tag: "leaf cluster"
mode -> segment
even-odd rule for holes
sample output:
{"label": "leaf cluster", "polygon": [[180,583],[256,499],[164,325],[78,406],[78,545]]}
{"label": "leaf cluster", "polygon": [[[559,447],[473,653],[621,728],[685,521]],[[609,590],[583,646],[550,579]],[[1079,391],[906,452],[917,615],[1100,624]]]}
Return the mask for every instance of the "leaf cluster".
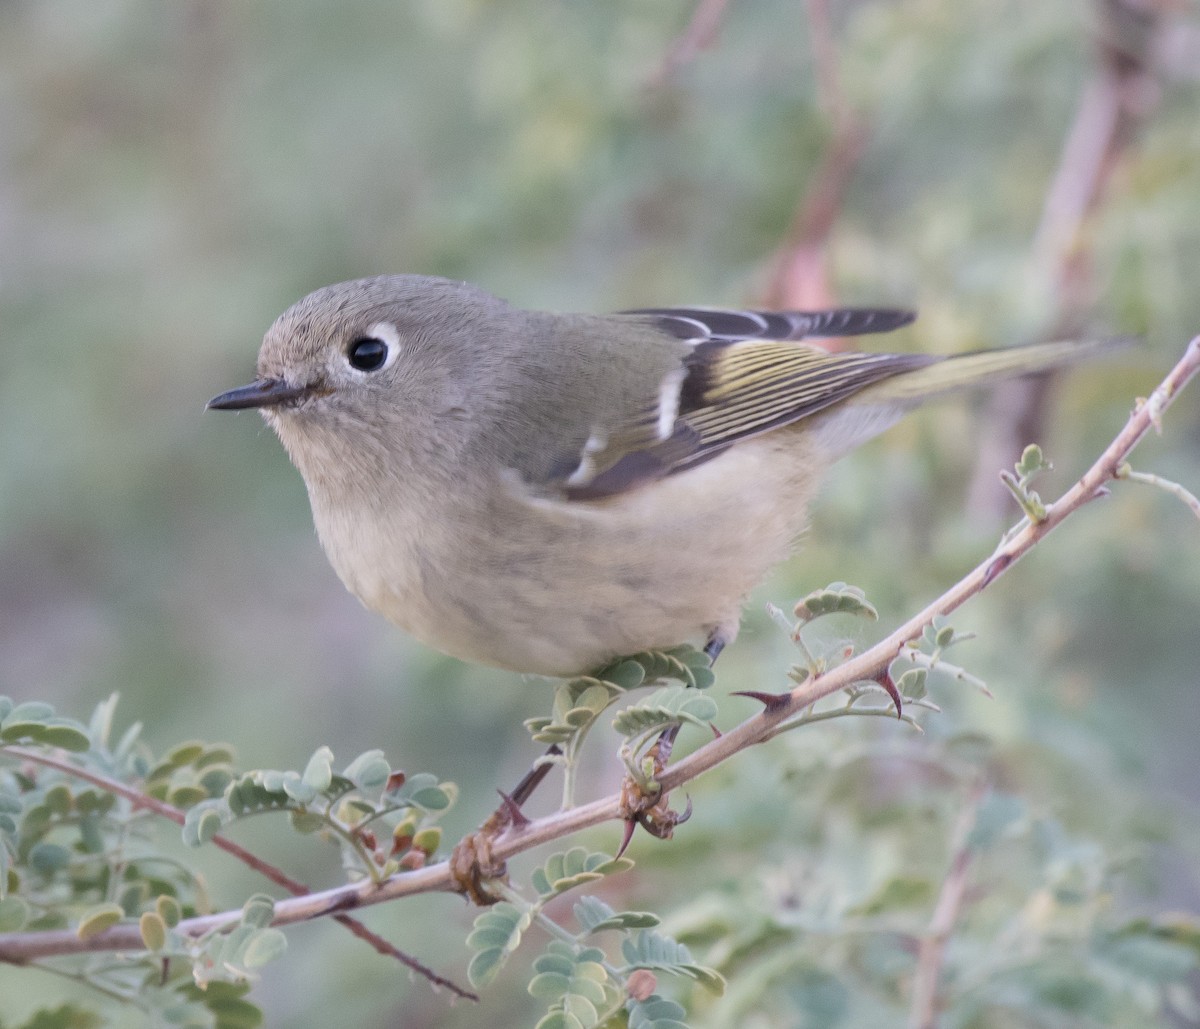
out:
{"label": "leaf cluster", "polygon": [[[657,993],[657,974],[679,977],[720,995],[726,986],[721,974],[697,962],[685,945],[659,931],[659,916],[643,911],[618,911],[596,896],[584,895],[571,908],[579,930],[573,932],[548,918],[543,909],[549,901],[583,884],[632,867],[632,861],[574,848],[554,854],[531,875],[532,899],[510,890],[509,899],[479,915],[467,944],[476,951],[468,972],[472,983],[480,987],[492,982],[531,926],[537,924],[552,935],[546,949],[534,962],[529,994],[548,1004],[548,1011],[537,1024],[539,1029],[595,1029],[600,1026],[639,1025],[651,1029],[675,1029],[683,1026],[684,1008]],[[600,946],[596,937],[605,932],[618,934],[619,959]]]}

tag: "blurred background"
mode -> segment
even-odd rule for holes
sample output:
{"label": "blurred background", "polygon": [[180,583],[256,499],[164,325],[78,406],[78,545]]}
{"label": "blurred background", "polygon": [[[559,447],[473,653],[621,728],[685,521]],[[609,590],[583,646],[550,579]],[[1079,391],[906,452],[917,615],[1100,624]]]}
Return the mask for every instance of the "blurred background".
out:
{"label": "blurred background", "polygon": [[[260,334],[283,308],[321,284],[401,270],[469,279],[521,305],[598,311],[672,303],[899,304],[919,309],[916,325],[879,343],[935,353],[1013,344],[1061,331],[1141,334],[1138,352],[1064,377],[1041,396],[939,404],[842,463],[819,500],[803,553],[753,599],[741,639],[725,654],[716,690],[781,688],[792,653],[762,611],[839,578],[862,586],[881,609],[881,624],[855,636],[865,644],[942,591],[989,551],[1014,514],[995,477],[1035,437],[1057,467],[1040,488],[1052,497],[1081,473],[1200,327],[1200,10],[1185,0],[1049,4],[1036,0],[677,2],[546,0],[289,1],[3,0],[0,28],[0,694],[47,700],[78,718],[119,690],[118,722],[140,720],[158,748],[192,737],[233,743],[245,767],[298,767],[322,743],[344,760],[378,745],[396,766],[458,781],[463,797],[446,823],[451,838],[479,823],[536,752],[520,724],[550,705],[548,683],[464,666],[410,642],[347,595],[319,552],[301,479],[256,414],[204,413],[208,397],[251,379]],[[1031,756],[1047,806],[1084,811],[1102,833],[1110,803],[1157,811],[1174,832],[1150,891],[1160,905],[1196,906],[1194,827],[1200,803],[1200,526],[1184,506],[1160,491],[1121,483],[1108,501],[1087,508],[954,621],[982,638],[957,656],[992,685],[994,700],[943,690],[929,736],[966,732],[1073,763],[1071,777]],[[298,928],[256,992],[270,1025],[497,1025],[531,1021],[522,979],[493,989],[484,1008],[451,1004],[329,923]],[[435,897],[369,911],[367,922],[460,981],[471,912],[453,898]],[[1134,464],[1200,488],[1200,403],[1186,394]],[[336,860],[316,843],[282,843],[264,822],[243,836],[315,888],[337,882]],[[62,987],[45,975],[8,971],[1,978],[0,1020],[18,1021]],[[747,784],[734,769],[694,791],[710,834]],[[216,906],[235,906],[261,882],[206,851]],[[632,851],[653,865],[629,890],[662,894],[672,847],[644,839]],[[612,749],[597,741],[588,798],[614,786]],[[862,738],[912,736],[903,725],[869,725]],[[753,705],[728,701],[722,716],[731,725]],[[616,828],[590,842],[615,847]]]}

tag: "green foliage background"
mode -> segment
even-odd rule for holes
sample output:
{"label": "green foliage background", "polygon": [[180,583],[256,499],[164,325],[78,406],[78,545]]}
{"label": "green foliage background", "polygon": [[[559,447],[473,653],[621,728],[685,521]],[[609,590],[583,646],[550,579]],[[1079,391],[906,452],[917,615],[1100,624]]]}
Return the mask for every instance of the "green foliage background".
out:
{"label": "green foliage background", "polygon": [[[83,715],[114,689],[160,747],[193,736],[232,742],[247,766],[296,767],[321,743],[346,756],[382,745],[395,765],[459,782],[463,798],[445,823],[451,836],[478,823],[534,753],[520,720],[548,709],[548,684],[461,666],[410,643],[347,596],[318,551],[300,478],[256,417],[203,414],[207,397],[251,378],[259,334],[282,308],[316,286],[371,273],[413,271],[471,279],[523,305],[603,310],[660,303],[738,304],[754,297],[832,131],[818,103],[804,6],[785,0],[730,5],[717,44],[662,85],[649,84],[692,10],[689,3],[443,0],[235,3],[230,0],[11,0],[0,8],[0,690]],[[1044,327],[1055,301],[1048,272],[1029,245],[1094,53],[1092,7],[1027,0],[919,0],[834,6],[844,92],[871,132],[827,251],[840,301],[914,304],[922,319],[887,344],[941,352],[1018,342]],[[1119,847],[1130,831],[1120,812],[1142,812],[1166,838],[1149,866],[1156,907],[1196,907],[1200,533],[1183,505],[1132,484],[1085,512],[955,620],[984,636],[962,660],[991,683],[996,699],[938,695],[948,713],[925,721],[934,740],[967,730],[991,736],[1038,807]],[[742,637],[723,659],[717,690],[781,688],[790,653],[761,610],[837,578],[864,585],[888,626],[942,589],[990,549],[998,527],[961,512],[976,443],[971,403],[922,414],[839,467],[817,507],[804,552],[755,598]],[[1042,443],[1058,469],[1043,494],[1069,483],[1200,328],[1200,143],[1193,72],[1163,80],[1158,107],[1116,173],[1108,200],[1089,226],[1097,328],[1145,334],[1146,346],[1123,363],[1080,371],[1060,386]],[[533,1009],[519,974],[489,991],[484,1009],[449,1004],[329,923],[299,928],[255,995],[273,1025],[520,1025]],[[746,882],[795,856],[787,782],[747,773],[832,749],[799,739],[749,757],[692,792],[700,813],[675,844],[635,843],[640,869],[615,886],[631,904],[716,881]],[[471,912],[444,896],[369,911],[366,921],[440,970],[462,968]],[[1137,465],[1200,484],[1200,409],[1191,395],[1167,418],[1168,437],[1139,451]],[[336,881],[334,861],[251,825],[244,837],[315,887]],[[61,988],[37,974],[0,968],[0,1019],[17,1022]],[[262,885],[217,855],[205,855],[230,907]],[[591,792],[613,788],[617,763],[595,743]],[[846,743],[906,737],[910,729],[871,722]],[[863,846],[887,848],[889,828],[866,825]],[[750,703],[726,702],[727,722],[750,712]],[[1197,8],[1182,4],[1173,18],[1196,26]],[[790,1024],[764,1003],[761,1025]],[[590,841],[615,846],[616,828]]]}

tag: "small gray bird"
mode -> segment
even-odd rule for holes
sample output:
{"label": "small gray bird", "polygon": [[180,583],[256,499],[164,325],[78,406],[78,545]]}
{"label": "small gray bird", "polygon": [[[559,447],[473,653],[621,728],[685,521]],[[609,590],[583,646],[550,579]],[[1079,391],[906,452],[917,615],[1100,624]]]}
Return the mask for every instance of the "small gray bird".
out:
{"label": "small gray bird", "polygon": [[1105,344],[1060,342],[941,359],[925,355],[832,353],[797,340],[889,331],[913,321],[909,311],[887,309],[769,312],[692,308],[648,309],[601,316],[518,309],[466,283],[400,274],[341,283],[313,292],[282,314],[267,332],[258,359],[258,380],[210,400],[212,409],[259,408],[305,479],[321,544],[344,584],[364,603],[427,644],[465,660],[548,677],[580,674],[641,650],[705,641],[712,655],[735,636],[745,596],[789,553],[805,524],[807,504],[829,464],[931,396],[998,378],[1037,372],[1077,359]]}

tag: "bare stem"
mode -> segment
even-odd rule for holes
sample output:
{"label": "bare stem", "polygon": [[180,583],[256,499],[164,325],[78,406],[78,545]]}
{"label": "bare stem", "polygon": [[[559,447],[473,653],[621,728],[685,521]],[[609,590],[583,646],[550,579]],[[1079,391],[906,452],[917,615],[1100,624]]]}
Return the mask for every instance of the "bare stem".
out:
{"label": "bare stem", "polygon": [[937,990],[946,945],[953,931],[965,893],[973,852],[969,842],[971,833],[976,823],[979,807],[984,795],[984,784],[978,781],[972,789],[960,814],[953,835],[951,862],[937,899],[928,929],[919,944],[916,970],[914,974],[909,1023],[910,1029],[934,1029],[937,1021]]}
{"label": "bare stem", "polygon": [[701,51],[714,43],[729,0],[699,0],[691,18],[684,30],[673,42],[658,69],[647,84],[652,88],[662,87],[684,65],[691,62]]}
{"label": "bare stem", "polygon": [[[994,581],[1069,516],[1103,493],[1107,483],[1117,478],[1130,453],[1193,376],[1200,372],[1200,339],[1198,335],[1147,401],[1138,405],[1119,434],[1077,482],[1055,502],[1047,506],[1045,518],[1006,537],[996,551],[931,604],[869,650],[826,673],[805,681],[785,695],[786,701],[763,710],[665,770],[657,779],[666,792],[694,779],[743,750],[770,738],[780,725],[817,701],[858,681],[875,679],[936,616],[950,613]],[[379,884],[364,881],[277,902],[273,926],[284,926],[328,915],[341,916],[346,910],[421,893],[457,891],[447,862],[396,875]],[[509,829],[493,843],[492,854],[499,861],[621,816],[620,795],[616,794]],[[143,946],[137,925],[122,923],[83,941],[71,930],[0,935],[0,960],[16,963],[50,955],[95,951],[136,950]],[[236,920],[236,912],[185,919],[176,929],[195,937]],[[83,771],[65,763],[59,767],[76,775]],[[128,787],[114,783],[115,791],[127,796]]]}

